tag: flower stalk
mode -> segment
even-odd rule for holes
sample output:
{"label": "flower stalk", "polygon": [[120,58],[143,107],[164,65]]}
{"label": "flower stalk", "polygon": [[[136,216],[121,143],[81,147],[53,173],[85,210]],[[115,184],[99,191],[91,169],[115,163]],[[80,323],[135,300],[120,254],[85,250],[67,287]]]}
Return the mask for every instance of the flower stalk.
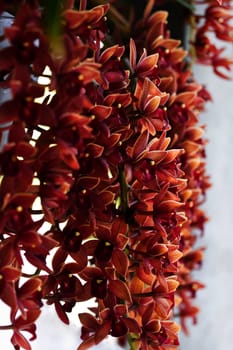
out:
{"label": "flower stalk", "polygon": [[127,184],[123,165],[121,165],[117,168],[119,169],[119,174],[120,192],[120,207],[122,214],[126,216],[128,214],[129,208],[129,197],[128,199],[129,191],[128,184]]}

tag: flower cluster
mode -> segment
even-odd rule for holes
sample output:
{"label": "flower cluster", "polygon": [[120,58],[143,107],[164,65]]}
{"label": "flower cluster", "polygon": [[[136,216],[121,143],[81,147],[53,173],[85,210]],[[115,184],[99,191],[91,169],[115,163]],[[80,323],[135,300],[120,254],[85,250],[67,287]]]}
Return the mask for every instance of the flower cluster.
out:
{"label": "flower cluster", "polygon": [[[94,1],[80,0],[78,10],[73,1],[56,1],[56,11],[44,2],[25,0],[18,6],[12,26],[5,28],[3,39],[9,43],[0,51],[1,89],[10,89],[11,95],[0,107],[1,134],[6,132],[0,155],[1,183],[0,188],[0,299],[10,307],[10,324],[0,326],[1,330],[12,329],[11,341],[15,349],[32,349],[25,331],[31,334],[31,340],[36,337],[36,323],[45,302],[54,306],[58,316],[64,323],[69,324],[69,314],[76,304],[95,298],[95,306],[79,315],[82,327],[80,350],[99,343],[108,335],[118,338],[121,345],[127,340],[132,350],[173,350],[178,348],[179,321],[186,331],[185,319],[190,316],[195,322],[198,308],[192,304],[195,292],[204,286],[192,278],[192,271],[202,265],[203,249],[194,246],[206,220],[205,214],[200,207],[210,183],[205,171],[205,153],[204,126],[200,126],[198,117],[210,97],[207,91],[195,81],[186,61],[186,53],[180,46],[180,41],[171,38],[166,26],[167,11],[153,11],[154,1],[147,1],[142,18],[127,20],[120,15],[122,3],[93,5]],[[115,28],[128,28],[129,36]],[[133,5],[127,4],[126,9],[132,15]],[[4,1],[1,10],[8,9]]]}
{"label": "flower cluster", "polygon": [[[213,1],[205,1],[198,3],[199,6],[194,17],[195,25],[195,37],[193,42],[197,58],[200,63],[211,65],[216,74],[225,79],[229,79],[229,72],[233,63],[233,60],[223,55],[225,48],[217,46],[216,39],[213,43],[213,36],[220,41],[231,43],[233,42],[233,34],[232,36],[233,29],[232,0],[225,0],[220,3]],[[200,9],[205,13],[203,14],[199,14]]]}

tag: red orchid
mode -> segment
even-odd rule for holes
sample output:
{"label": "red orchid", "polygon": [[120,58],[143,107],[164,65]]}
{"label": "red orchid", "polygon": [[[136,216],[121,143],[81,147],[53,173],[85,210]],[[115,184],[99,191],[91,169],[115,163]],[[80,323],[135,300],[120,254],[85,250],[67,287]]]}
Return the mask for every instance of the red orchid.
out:
{"label": "red orchid", "polygon": [[18,309],[17,308],[17,298],[15,289],[15,285],[16,281],[20,278],[21,274],[21,270],[17,268],[17,264],[15,267],[14,264],[14,260],[12,246],[9,244],[5,244],[1,249],[1,255],[0,278],[0,296],[1,298],[4,302],[5,303],[10,306],[13,312]]}
{"label": "red orchid", "polygon": [[[232,38],[231,34],[232,28],[231,19],[232,21],[231,5],[229,1],[226,1],[224,4],[208,3],[208,6],[206,7],[204,16],[196,14],[197,29],[194,43],[196,54],[201,63],[212,65],[214,72],[222,78],[229,79],[229,75],[228,72],[224,73],[222,72],[222,68],[229,70],[232,63],[232,60],[224,55],[225,56],[219,57],[225,50],[225,48],[219,48],[217,44],[213,43],[211,39],[211,35],[215,35],[219,40],[228,42],[232,42]],[[221,68],[219,71],[219,66]]]}
{"label": "red orchid", "polygon": [[215,33],[217,38],[227,41],[232,42],[233,40],[231,35],[230,34],[233,28],[233,27],[230,23],[233,17],[231,13],[230,12],[228,7],[221,7],[217,5],[212,5],[207,8],[205,14],[206,21],[206,25],[212,28]]}
{"label": "red orchid", "polygon": [[139,81],[136,86],[135,91],[135,96],[137,100],[134,107],[138,109],[139,117],[137,123],[139,129],[142,133],[146,130],[148,130],[153,137],[158,131],[168,130],[170,128],[166,113],[166,108],[164,106],[168,99],[169,95],[160,91],[156,85],[152,81],[145,77],[143,83]]}
{"label": "red orchid", "polygon": [[[144,1],[140,4],[144,10],[139,19],[134,2],[114,1],[94,7],[85,0],[80,0],[78,10],[73,0],[56,2],[57,7],[53,14],[48,4],[39,0],[26,0],[10,6],[3,1],[0,10],[14,10],[15,17],[12,25],[5,29],[0,41],[7,44],[1,51],[0,66],[1,89],[9,89],[11,96],[0,105],[1,142],[0,157],[0,299],[10,307],[11,324],[0,328],[13,330],[12,343],[15,349],[32,349],[23,331],[31,333],[33,340],[36,335],[36,322],[45,301],[54,307],[59,318],[65,323],[69,323],[69,313],[81,302],[94,298],[95,306],[79,315],[82,326],[82,341],[79,350],[98,344],[109,335],[117,338],[122,345],[127,340],[133,350],[173,350],[178,348],[178,325],[173,321],[174,309],[178,309],[181,326],[186,330],[185,319],[190,316],[195,322],[198,308],[192,304],[196,293],[203,285],[192,278],[193,270],[201,266],[203,258],[203,248],[194,248],[198,237],[195,230],[203,231],[206,216],[200,206],[210,185],[205,166],[205,152],[204,127],[198,124],[199,116],[210,96],[206,89],[195,81],[188,63],[189,54],[181,47],[181,41],[170,37],[167,25],[168,12],[156,10],[153,0]],[[199,23],[194,43],[198,59],[204,63],[211,64],[218,75],[227,78],[232,61],[222,56],[223,50],[213,45],[208,34],[211,29],[219,39],[230,41],[231,17],[227,0],[222,8],[211,2],[207,7],[204,18]],[[35,271],[27,274],[25,262]],[[46,83],[41,83],[42,78],[47,79]]]}
{"label": "red orchid", "polygon": [[32,340],[36,338],[36,334],[35,336],[36,330],[35,321],[36,321],[40,314],[40,310],[29,310],[24,317],[20,316],[15,319],[14,322],[13,334],[11,340],[12,343],[16,350],[22,348],[26,350],[31,350],[31,347],[29,342],[26,337],[21,333],[25,331],[28,332],[32,335],[31,336],[30,340]]}
{"label": "red orchid", "polygon": [[127,308],[123,305],[117,304],[112,309],[108,308],[103,309],[100,315],[100,319],[97,321],[91,314],[84,313],[79,316],[81,321],[84,326],[83,330],[83,336],[84,342],[80,345],[78,349],[81,350],[86,348],[92,345],[96,345],[110,333],[113,337],[120,337],[125,335],[129,332],[136,333],[140,332],[140,329],[136,321],[130,318],[126,317],[127,312]]}
{"label": "red orchid", "polygon": [[157,71],[156,71],[158,59],[159,58],[158,54],[155,54],[147,56],[147,52],[145,48],[144,49],[142,54],[140,58],[137,63],[137,52],[135,43],[133,39],[131,39],[130,42],[130,64],[132,71],[132,73],[136,76],[134,77],[143,78],[147,78],[145,77],[152,79],[157,77]]}
{"label": "red orchid", "polygon": [[123,252],[128,242],[127,234],[128,228],[127,224],[121,220],[116,219],[112,224],[110,228],[102,226],[99,226],[96,232],[96,237],[98,238],[97,245],[95,249],[94,255],[96,258],[98,264],[102,265],[102,263],[105,263],[111,259],[113,264],[115,267],[117,272],[122,275],[125,276],[128,270],[128,265],[129,263],[126,254]]}

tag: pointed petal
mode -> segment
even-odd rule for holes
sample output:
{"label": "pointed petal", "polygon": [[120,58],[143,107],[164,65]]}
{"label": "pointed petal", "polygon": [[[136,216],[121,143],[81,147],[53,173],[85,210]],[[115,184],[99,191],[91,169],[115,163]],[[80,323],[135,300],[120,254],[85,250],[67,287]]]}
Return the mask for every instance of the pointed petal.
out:
{"label": "pointed petal", "polygon": [[140,134],[135,143],[133,147],[127,147],[127,152],[130,157],[137,159],[146,148],[148,143],[149,136],[148,132],[145,131],[144,133]]}
{"label": "pointed petal", "polygon": [[129,290],[129,289],[125,283],[119,280],[113,280],[109,282],[109,286],[108,287],[109,289],[112,293],[113,294],[124,301],[132,302],[131,294]]}
{"label": "pointed petal", "polygon": [[139,334],[141,333],[141,329],[138,323],[135,319],[123,317],[122,320],[128,329],[128,330],[130,333]]}
{"label": "pointed petal", "polygon": [[159,56],[157,53],[146,57],[143,59],[140,58],[140,61],[139,61],[137,66],[136,73],[139,74],[142,72],[146,72],[150,70],[154,69],[158,61]]}
{"label": "pointed petal", "polygon": [[174,201],[176,200],[167,200],[163,201],[159,204],[158,209],[160,212],[167,213],[171,212],[183,206],[184,204],[185,203]]}
{"label": "pointed petal", "polygon": [[37,291],[39,291],[41,287],[42,282],[41,279],[37,278],[32,278],[24,283],[20,289],[18,293],[18,294],[21,299],[26,298],[31,295]]}
{"label": "pointed petal", "polygon": [[148,98],[149,89],[150,85],[150,81],[149,78],[145,78],[143,84],[141,91],[141,92],[138,103],[139,104],[139,108],[142,112],[144,110],[147,98]]}
{"label": "pointed petal", "polygon": [[158,320],[152,319],[154,320],[151,320],[146,324],[144,328],[145,328],[146,331],[154,333],[158,333],[161,328],[161,324],[159,320]]}
{"label": "pointed petal", "polygon": [[122,251],[118,249],[116,249],[113,251],[112,258],[112,262],[114,265],[116,269],[121,275],[126,276],[127,270],[128,272],[129,261],[125,253]]}
{"label": "pointed petal", "polygon": [[185,138],[188,139],[195,141],[199,140],[203,135],[205,132],[203,128],[199,127],[191,127],[187,129],[185,133]]}
{"label": "pointed petal", "polygon": [[122,46],[117,45],[110,47],[106,49],[103,52],[100,57],[100,61],[102,65],[103,64],[107,62],[112,56],[121,57],[123,55],[125,48]]}
{"label": "pointed petal", "polygon": [[182,149],[172,149],[167,151],[166,152],[166,156],[164,160],[163,161],[165,164],[170,163],[176,159],[177,157],[183,153],[184,153],[184,150]]}
{"label": "pointed petal", "polygon": [[168,280],[167,278],[168,289],[168,293],[174,293],[177,289],[179,285],[179,282],[177,280],[170,278]]}
{"label": "pointed petal", "polygon": [[12,310],[16,310],[17,306],[17,298],[15,288],[11,285],[13,284],[6,283],[4,289],[1,294],[1,298],[4,303],[10,306]]}
{"label": "pointed petal", "polygon": [[136,65],[137,52],[135,43],[133,39],[131,37],[130,40],[130,65],[133,71],[135,69]]}
{"label": "pointed petal", "polygon": [[95,334],[95,342],[96,346],[98,344],[104,339],[108,336],[111,329],[111,321],[109,320],[107,321],[105,321],[97,330]]}
{"label": "pointed petal", "polygon": [[80,271],[84,269],[87,265],[87,254],[85,249],[81,246],[80,250],[76,253],[70,252],[71,257],[76,261],[76,271]]}
{"label": "pointed petal", "polygon": [[103,154],[104,148],[103,146],[93,143],[89,143],[87,146],[86,150],[88,154],[90,154],[93,158],[97,158],[101,156]]}
{"label": "pointed petal", "polygon": [[68,325],[70,323],[69,319],[63,309],[61,305],[59,304],[61,303],[56,302],[54,303],[56,312],[60,320],[64,323]]}
{"label": "pointed petal", "polygon": [[1,274],[2,274],[5,281],[7,281],[11,282],[15,281],[19,279],[21,275],[21,271],[16,268],[10,266],[6,266],[1,269]]}
{"label": "pointed petal", "polygon": [[86,350],[94,346],[95,344],[96,346],[95,340],[95,336],[93,336],[95,335],[91,336],[84,341],[78,346],[77,350]]}
{"label": "pointed petal", "polygon": [[98,325],[98,323],[95,317],[88,313],[81,313],[77,316],[79,316],[80,321],[82,325],[90,330],[94,330],[97,329]]}
{"label": "pointed petal", "polygon": [[177,249],[169,249],[168,254],[168,258],[171,263],[174,263],[181,259],[181,258],[183,255],[183,253]]}
{"label": "pointed petal", "polygon": [[15,330],[13,336],[12,335],[11,340],[12,344],[16,347],[14,348],[21,348],[21,347],[26,350],[31,350],[31,348],[30,344],[26,338],[18,331]]}
{"label": "pointed petal", "polygon": [[161,98],[159,96],[155,96],[151,98],[146,104],[144,108],[144,113],[148,114],[151,113],[155,112],[158,107],[159,107]]}
{"label": "pointed petal", "polygon": [[112,107],[105,106],[99,105],[95,105],[91,110],[91,112],[97,119],[101,121],[102,120],[103,120],[107,119],[110,115],[112,111]]}
{"label": "pointed petal", "polygon": [[84,187],[82,188],[92,190],[97,187],[100,182],[100,178],[88,176],[82,176],[82,177],[78,179],[78,182],[79,186]]}
{"label": "pointed petal", "polygon": [[25,318],[22,316],[20,316],[15,320],[14,325],[17,328],[22,329],[29,325],[33,324],[38,318],[41,312],[41,310],[39,309],[33,309],[35,310],[30,310],[26,312],[26,314]]}
{"label": "pointed petal", "polygon": [[144,283],[141,279],[136,276],[134,276],[131,281],[130,286],[130,290],[132,294],[139,294],[143,293],[144,289]]}
{"label": "pointed petal", "polygon": [[157,164],[164,160],[165,158],[166,160],[167,155],[167,151],[147,151],[143,153],[143,157],[144,159],[148,159],[152,160]]}

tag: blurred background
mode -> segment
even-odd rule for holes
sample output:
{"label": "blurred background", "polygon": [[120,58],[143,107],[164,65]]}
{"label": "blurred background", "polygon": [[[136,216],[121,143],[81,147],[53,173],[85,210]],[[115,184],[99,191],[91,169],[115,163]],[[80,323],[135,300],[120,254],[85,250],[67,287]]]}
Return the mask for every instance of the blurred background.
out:
{"label": "blurred background", "polygon": [[[200,245],[206,246],[204,263],[200,271],[196,275],[207,287],[199,292],[197,302],[201,309],[198,319],[198,324],[190,328],[190,337],[182,337],[181,346],[181,350],[192,350],[196,349],[207,350],[223,350],[232,348],[233,320],[233,233],[232,225],[233,223],[233,81],[225,81],[215,76],[209,68],[201,66],[195,66],[195,74],[198,81],[205,84],[211,93],[213,98],[213,103],[208,103],[206,112],[201,115],[201,122],[207,125],[206,132],[206,136],[209,141],[207,148],[207,170],[211,177],[212,187],[208,192],[205,206],[209,221],[206,226],[205,235]],[[229,47],[229,56],[233,58],[233,46]]]}

